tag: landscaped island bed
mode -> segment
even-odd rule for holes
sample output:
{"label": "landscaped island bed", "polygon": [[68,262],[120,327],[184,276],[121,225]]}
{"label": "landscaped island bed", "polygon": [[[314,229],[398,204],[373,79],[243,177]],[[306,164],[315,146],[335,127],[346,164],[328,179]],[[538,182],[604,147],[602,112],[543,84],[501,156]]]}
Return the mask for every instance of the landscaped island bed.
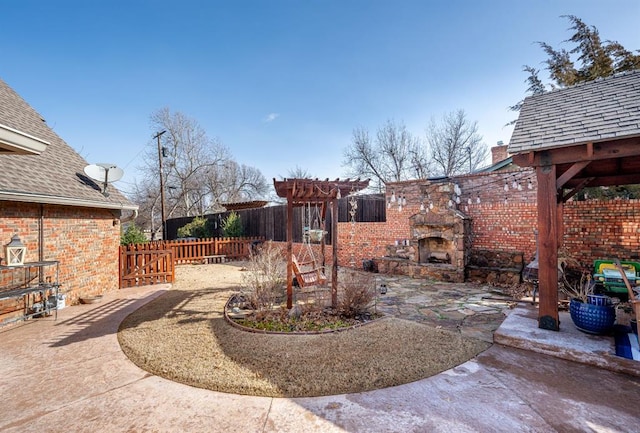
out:
{"label": "landscaped island bed", "polygon": [[156,375],[197,387],[231,393],[281,397],[304,397],[359,392],[407,383],[425,378],[465,362],[487,348],[489,344],[480,340],[465,338],[454,332],[388,316],[370,324],[336,333],[312,335],[275,335],[246,332],[228,325],[223,316],[223,308],[230,296],[241,289],[242,273],[238,265],[216,265],[182,266],[177,269],[177,281],[172,290],[133,313],[122,323],[119,333],[119,341],[126,355],[140,367]]}

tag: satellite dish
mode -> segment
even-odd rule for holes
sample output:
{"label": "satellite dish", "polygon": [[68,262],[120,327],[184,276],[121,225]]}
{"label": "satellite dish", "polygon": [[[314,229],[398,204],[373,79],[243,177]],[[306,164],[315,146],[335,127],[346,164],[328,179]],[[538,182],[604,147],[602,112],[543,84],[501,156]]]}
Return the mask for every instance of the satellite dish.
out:
{"label": "satellite dish", "polygon": [[108,197],[107,188],[109,183],[120,180],[125,172],[114,164],[108,163],[98,163],[86,166],[84,169],[85,174],[92,179],[98,182],[101,182],[103,186],[102,192],[105,197]]}

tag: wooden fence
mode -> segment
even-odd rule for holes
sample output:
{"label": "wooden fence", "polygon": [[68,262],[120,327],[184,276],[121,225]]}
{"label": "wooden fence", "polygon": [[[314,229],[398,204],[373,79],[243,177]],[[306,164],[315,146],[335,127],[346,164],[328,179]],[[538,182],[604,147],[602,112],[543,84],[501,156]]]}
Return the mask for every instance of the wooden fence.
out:
{"label": "wooden fence", "polygon": [[120,247],[119,274],[119,284],[120,288],[167,283],[173,283],[175,279],[175,269],[172,251],[154,243],[149,243],[145,244],[135,244]]}
{"label": "wooden fence", "polygon": [[252,245],[264,241],[264,238],[252,237],[250,238],[213,238],[189,240],[157,241],[157,243],[163,245],[173,252],[173,259],[176,264],[200,263],[212,256],[225,256],[225,260],[237,260],[244,259],[249,257]]}
{"label": "wooden fence", "polygon": [[[286,242],[287,205],[282,205],[253,209],[246,209],[235,211],[240,217],[242,232],[245,236],[260,237],[276,241]],[[369,195],[357,196],[357,206],[355,218],[356,222],[386,222],[386,202],[383,194],[373,194]],[[213,236],[222,236],[223,231],[222,226],[223,221],[227,218],[230,212],[204,215],[207,221],[207,227]],[[302,212],[309,212],[309,208],[295,207],[293,219],[293,242],[302,242]],[[194,217],[169,218],[166,222],[168,239],[175,239],[179,228],[192,221]],[[338,222],[348,222],[352,219],[349,213],[351,209],[350,198],[344,197],[338,201]],[[327,244],[331,244],[331,212],[327,212],[327,219],[325,229],[328,233],[326,239]],[[317,211],[315,207],[310,210],[314,221]]]}
{"label": "wooden fence", "polygon": [[252,247],[258,243],[264,242],[264,238],[253,237],[255,238],[215,238],[190,240],[158,241],[124,246],[120,246],[120,288],[165,283],[172,283],[175,279],[175,265],[181,264],[202,263],[215,256],[229,260],[236,260],[248,258]]}

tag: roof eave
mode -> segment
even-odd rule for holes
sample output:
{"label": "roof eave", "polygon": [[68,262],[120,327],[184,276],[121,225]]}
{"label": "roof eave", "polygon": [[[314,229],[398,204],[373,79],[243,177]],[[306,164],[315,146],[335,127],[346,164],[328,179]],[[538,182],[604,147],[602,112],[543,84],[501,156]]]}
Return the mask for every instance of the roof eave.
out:
{"label": "roof eave", "polygon": [[97,208],[107,209],[128,210],[137,211],[140,207],[132,204],[120,203],[102,202],[65,197],[15,192],[4,191],[0,191],[0,200],[34,203],[49,204],[80,207]]}
{"label": "roof eave", "polygon": [[2,124],[0,124],[0,149],[13,154],[34,155],[38,155],[45,151],[47,147],[50,143],[46,141]]}

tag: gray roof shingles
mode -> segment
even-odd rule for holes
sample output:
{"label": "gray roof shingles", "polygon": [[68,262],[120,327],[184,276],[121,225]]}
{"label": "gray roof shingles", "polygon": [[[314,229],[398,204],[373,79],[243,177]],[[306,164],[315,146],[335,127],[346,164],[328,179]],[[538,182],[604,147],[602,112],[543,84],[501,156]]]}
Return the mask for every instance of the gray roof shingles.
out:
{"label": "gray roof shingles", "polygon": [[631,137],[640,135],[640,70],[627,72],[526,98],[522,107],[509,144],[509,153],[513,154],[552,148]]}
{"label": "gray roof shingles", "polygon": [[82,170],[88,163],[52,130],[35,110],[0,78],[0,123],[49,142],[46,150],[39,155],[22,155],[0,154],[0,192],[28,195],[42,195],[57,198],[82,201],[91,204],[87,207],[132,209],[137,208],[125,196],[112,185],[109,188],[109,197],[104,196],[97,185],[87,180]]}

